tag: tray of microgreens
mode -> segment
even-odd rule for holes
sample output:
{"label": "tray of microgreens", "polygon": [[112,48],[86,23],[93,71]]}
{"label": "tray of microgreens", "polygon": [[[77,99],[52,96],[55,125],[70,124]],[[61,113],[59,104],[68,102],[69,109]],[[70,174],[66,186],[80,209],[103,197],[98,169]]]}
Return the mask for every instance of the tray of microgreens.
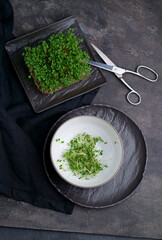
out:
{"label": "tray of microgreens", "polygon": [[93,49],[91,49],[79,24],[74,17],[69,17],[62,20],[40,29],[6,43],[5,47],[25,92],[35,112],[38,113],[42,112],[50,108],[62,103],[100,87],[107,82],[99,69],[91,68],[88,64],[88,60],[90,59],[94,60]]}
{"label": "tray of microgreens", "polygon": [[43,40],[40,44],[32,48],[28,46],[24,48],[24,52],[22,53],[26,65],[29,70],[29,79],[33,78],[34,81],[38,88],[42,93],[51,94],[62,88],[67,87],[71,84],[75,83],[81,80],[90,75],[91,68],[88,64],[89,56],[86,51],[83,51],[80,46],[79,43],[83,41],[83,39],[78,40],[72,28],[69,28],[66,34],[61,31],[57,34],[52,34],[47,41]]}

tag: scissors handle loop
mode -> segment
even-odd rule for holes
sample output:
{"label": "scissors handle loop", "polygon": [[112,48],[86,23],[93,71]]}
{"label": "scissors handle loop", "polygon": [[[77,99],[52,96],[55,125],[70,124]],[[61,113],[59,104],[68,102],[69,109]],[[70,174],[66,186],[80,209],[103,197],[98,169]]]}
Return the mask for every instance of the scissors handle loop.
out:
{"label": "scissors handle loop", "polygon": [[[133,105],[137,105],[141,103],[141,97],[136,91],[132,90],[127,94],[127,99],[129,103],[131,103]],[[137,101],[135,102],[134,103],[131,99],[131,95],[136,95],[137,97]]]}
{"label": "scissors handle loop", "polygon": [[[152,69],[146,66],[142,65],[141,65],[139,66],[138,66],[136,71],[138,75],[139,76],[149,81],[153,82],[157,81],[158,77],[158,74]],[[153,73],[155,77],[154,79],[150,78],[147,77],[140,73],[141,68],[142,69],[146,69]]]}
{"label": "scissors handle loop", "polygon": [[[127,96],[127,100],[130,104],[135,105],[137,105],[141,103],[141,97],[139,93],[135,91],[131,86],[130,88],[130,84],[129,86],[127,82],[124,82],[126,81],[122,78],[119,78],[130,91],[128,92]],[[131,100],[131,96],[134,95],[136,95],[137,99],[137,101],[135,102]]]}

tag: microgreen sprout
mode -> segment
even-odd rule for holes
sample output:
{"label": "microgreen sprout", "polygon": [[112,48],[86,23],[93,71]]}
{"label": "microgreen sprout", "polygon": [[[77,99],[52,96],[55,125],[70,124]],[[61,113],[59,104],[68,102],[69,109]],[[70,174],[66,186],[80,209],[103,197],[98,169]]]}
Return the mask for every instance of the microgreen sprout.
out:
{"label": "microgreen sprout", "polygon": [[[94,176],[100,172],[105,167],[107,167],[107,164],[102,164],[100,160],[100,158],[103,154],[103,150],[98,149],[96,146],[97,142],[101,142],[104,144],[106,144],[101,137],[93,137],[90,135],[84,132],[77,135],[68,143],[69,148],[64,152],[62,161],[67,161],[70,168],[75,176],[78,176],[79,179],[84,178],[87,180],[89,179],[89,176]],[[62,163],[61,161],[60,169],[62,169]]]}
{"label": "microgreen sprout", "polygon": [[51,35],[48,40],[44,40],[38,45],[34,47],[30,47],[28,46],[23,49],[25,50],[22,54],[24,58],[25,63],[28,68],[30,73],[29,78],[33,78],[36,84],[41,92],[53,94],[56,91],[64,87],[66,87],[87,77],[90,75],[91,68],[88,64],[89,57],[87,53],[81,49],[80,44],[83,40],[82,39],[78,39],[74,33],[72,28],[69,28],[66,33],[60,32],[56,34]]}
{"label": "microgreen sprout", "polygon": [[56,142],[64,143],[64,141],[59,138],[58,139],[57,137]]}

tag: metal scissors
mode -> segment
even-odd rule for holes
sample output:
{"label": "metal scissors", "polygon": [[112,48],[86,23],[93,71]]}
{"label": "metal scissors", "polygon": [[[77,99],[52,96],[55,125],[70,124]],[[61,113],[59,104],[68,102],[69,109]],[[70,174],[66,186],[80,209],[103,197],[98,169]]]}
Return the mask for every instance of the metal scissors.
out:
{"label": "metal scissors", "polygon": [[[138,66],[136,72],[135,72],[118,67],[100,50],[95,46],[92,44],[93,47],[98,54],[106,64],[90,61],[88,63],[93,66],[112,72],[121,80],[130,91],[128,92],[127,96],[126,96],[129,103],[133,105],[137,105],[141,103],[141,97],[139,93],[137,92],[129,85],[127,83],[123,78],[123,75],[126,73],[130,73],[138,76],[142,78],[151,82],[153,82],[157,81],[158,77],[158,74],[152,69],[146,66],[142,65]],[[153,79],[146,77],[139,72],[142,69],[146,69],[150,71],[154,74],[155,78]],[[136,98],[138,98],[136,102],[131,101],[131,95],[134,94],[138,97]]]}

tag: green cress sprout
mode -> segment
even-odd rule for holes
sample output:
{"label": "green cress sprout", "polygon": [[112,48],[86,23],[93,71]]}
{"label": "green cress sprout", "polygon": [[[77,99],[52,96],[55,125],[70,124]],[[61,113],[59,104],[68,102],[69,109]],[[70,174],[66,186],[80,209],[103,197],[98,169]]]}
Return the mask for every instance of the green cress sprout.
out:
{"label": "green cress sprout", "polygon": [[70,148],[66,150],[64,154],[63,153],[63,158],[62,160],[58,159],[57,161],[61,163],[60,165],[60,169],[64,169],[62,164],[66,161],[65,160],[67,161],[70,168],[76,177],[77,175],[79,179],[80,178],[84,178],[88,180],[89,178],[87,177],[92,176],[94,176],[100,172],[105,167],[107,167],[107,165],[100,162],[100,157],[103,153],[103,150],[100,150],[96,148],[96,143],[98,142],[102,142],[107,145],[107,142],[104,142],[101,137],[93,137],[90,135],[84,132],[84,133],[76,135],[68,144]]}
{"label": "green cress sprout", "polygon": [[73,32],[73,29],[69,28],[67,33],[60,32],[56,34],[51,35],[47,41],[43,40],[40,44],[32,48],[28,46],[23,49],[25,50],[22,54],[24,58],[25,63],[28,68],[30,73],[29,78],[33,77],[34,80],[39,86],[41,92],[53,94],[56,91],[64,87],[66,87],[87,77],[90,75],[91,68],[88,64],[89,57],[87,53],[80,48],[79,43],[83,41],[82,39],[77,40],[76,36]]}

